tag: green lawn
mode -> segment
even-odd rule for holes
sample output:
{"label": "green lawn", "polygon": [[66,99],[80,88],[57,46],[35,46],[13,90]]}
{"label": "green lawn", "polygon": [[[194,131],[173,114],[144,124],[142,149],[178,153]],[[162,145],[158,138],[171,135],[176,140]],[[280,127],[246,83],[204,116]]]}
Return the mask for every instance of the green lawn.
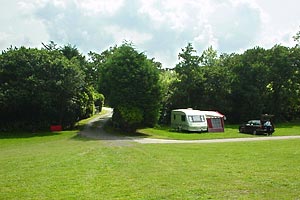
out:
{"label": "green lawn", "polygon": [[[76,131],[65,131],[57,133],[24,134],[20,137],[8,137],[2,136],[0,140],[0,199],[300,199],[300,140],[267,141],[232,143],[208,144],[140,144],[132,142],[107,141],[91,140],[77,136]],[[286,128],[287,133],[290,127],[282,127]]]}
{"label": "green lawn", "polygon": [[[242,134],[238,132],[238,125],[226,125],[225,130],[224,132],[218,133],[209,133],[203,132],[205,133],[181,132],[177,132],[169,127],[166,126],[162,127],[149,128],[139,129],[138,131],[141,135],[141,137],[159,138],[168,139],[187,140],[210,139],[232,138],[253,137],[260,137],[255,135],[247,134]],[[277,136],[296,135],[300,135],[300,122],[294,122],[292,123],[285,123],[276,125],[274,134],[272,135]]]}

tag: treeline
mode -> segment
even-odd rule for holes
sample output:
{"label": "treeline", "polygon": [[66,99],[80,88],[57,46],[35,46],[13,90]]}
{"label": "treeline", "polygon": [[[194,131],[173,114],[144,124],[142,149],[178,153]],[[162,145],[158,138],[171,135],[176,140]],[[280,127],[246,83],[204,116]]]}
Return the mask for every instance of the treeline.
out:
{"label": "treeline", "polygon": [[264,49],[260,47],[256,47],[248,50],[241,54],[223,54],[217,57],[217,52],[210,47],[198,56],[191,43],[179,53],[179,62],[174,69],[174,71],[166,72],[163,77],[169,77],[168,92],[164,99],[164,112],[167,120],[170,109],[178,108],[194,108],[202,110],[216,110],[221,112],[226,115],[228,122],[237,123],[253,118],[259,118],[262,114],[266,113],[275,115],[275,121],[289,121],[300,117],[300,49],[298,45],[292,48],[276,45],[270,49]]}
{"label": "treeline", "polygon": [[190,43],[178,54],[178,64],[169,70],[163,68],[161,63],[149,58],[143,53],[138,52],[131,43],[126,42],[119,46],[114,46],[100,53],[90,52],[87,58],[81,54],[75,46],[67,45],[59,48],[54,42],[50,42],[41,49],[20,47],[21,48],[9,48],[1,53],[0,58],[0,130],[24,129],[35,130],[48,128],[52,124],[59,124],[66,128],[71,127],[79,120],[93,115],[97,107],[101,108],[105,96],[107,105],[114,107],[113,121],[115,126],[127,131],[134,131],[137,127],[153,126],[157,123],[168,123],[170,119],[169,115],[171,110],[177,108],[191,108],[203,110],[216,110],[225,114],[229,122],[236,123],[252,118],[258,118],[262,113],[274,114],[277,121],[285,121],[297,119],[300,115],[300,51],[299,44],[291,48],[276,44],[271,50],[258,47],[248,50],[241,54],[218,54],[211,46],[199,55]]}

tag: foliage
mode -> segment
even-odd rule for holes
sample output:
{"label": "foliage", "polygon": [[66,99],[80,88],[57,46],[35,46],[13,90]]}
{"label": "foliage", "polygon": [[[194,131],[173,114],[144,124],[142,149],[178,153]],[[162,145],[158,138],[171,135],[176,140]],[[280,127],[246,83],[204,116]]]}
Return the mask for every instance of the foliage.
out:
{"label": "foliage", "polygon": [[298,47],[299,49],[300,45],[300,32],[299,30],[293,38],[295,42],[296,41],[297,42],[296,47]]}
{"label": "foliage", "polygon": [[85,77],[83,72],[80,68],[80,63],[76,58],[69,59],[62,54],[59,50],[37,49],[29,49],[23,47],[19,48],[11,48],[1,53],[0,60],[0,92],[1,96],[0,103],[0,107],[1,129],[19,129],[34,130],[48,127],[52,124],[60,124],[66,127],[72,126],[77,121],[82,118],[90,116],[94,112],[92,94],[90,88],[85,83],[84,79]]}
{"label": "foliage", "polygon": [[[168,91],[171,95],[168,100],[170,101],[166,110],[170,113],[170,109],[181,108],[192,108],[206,110],[218,110],[226,113],[230,111],[228,97],[231,91],[229,86],[231,79],[229,69],[225,66],[219,65],[220,61],[217,56],[217,52],[210,47],[203,52],[202,56],[196,56],[197,52],[190,43],[183,49],[181,53],[179,53],[179,62],[175,68],[176,75],[178,78],[173,81],[169,88],[172,92]],[[165,116],[169,118],[169,115]]]}
{"label": "foliage", "polygon": [[126,106],[119,105],[115,110],[117,109],[117,112],[114,111],[113,120],[114,123],[116,124],[124,130],[124,131],[129,132],[135,132],[135,130],[139,127],[143,120],[143,116],[144,114],[142,110],[137,107],[129,106],[124,105]]}
{"label": "foliage", "polygon": [[94,90],[93,95],[94,103],[96,107],[98,110],[99,111],[101,112],[102,108],[104,104],[105,99],[104,95],[99,93],[95,91]]}
{"label": "foliage", "polygon": [[[132,130],[139,126],[152,126],[156,124],[159,116],[161,97],[161,88],[159,82],[159,72],[156,66],[157,66],[153,61],[148,59],[143,53],[139,53],[133,48],[131,44],[125,43],[114,50],[103,64],[102,72],[100,77],[102,90],[110,106],[114,107],[114,113],[113,120],[116,125],[126,130]],[[126,113],[127,111],[133,113]]]}
{"label": "foliage", "polygon": [[174,89],[172,99],[172,108],[189,107],[195,107],[196,101],[198,102],[203,94],[202,85],[204,80],[203,72],[200,66],[201,61],[199,56],[195,55],[196,51],[193,47],[190,42],[179,54],[179,63],[175,66],[175,71],[178,75],[179,81],[174,82]]}
{"label": "foliage", "polygon": [[[259,118],[261,114],[267,113],[274,114],[276,121],[288,121],[299,118],[300,112],[300,94],[299,89],[300,81],[299,70],[300,72],[299,51],[299,47],[290,48],[279,45],[267,50],[260,47],[256,47],[248,50],[241,54],[223,54],[218,57],[217,52],[210,47],[199,56],[193,46],[189,43],[185,49],[179,54],[179,62],[174,69],[175,72],[172,84],[164,86],[169,87],[167,102],[164,109],[168,113],[173,109],[178,108],[186,108],[190,107],[203,110],[217,110],[225,114],[229,122],[237,123],[254,118]],[[169,115],[164,113],[165,118],[169,118]]]}
{"label": "foliage", "polygon": [[212,46],[211,46],[209,47],[207,48],[209,49],[204,50],[200,58],[201,60],[201,64],[204,66],[212,67],[213,66],[217,66],[218,58],[217,51],[212,48]]}
{"label": "foliage", "polygon": [[[140,53],[129,43],[112,47],[99,54],[94,52],[89,52],[89,61],[84,57],[76,47],[70,44],[60,47],[52,41],[41,49],[19,48],[10,48],[0,54],[0,107],[1,129],[26,128],[32,130],[47,127],[52,123],[58,123],[68,127],[78,120],[89,116],[94,113],[95,109],[100,110],[104,102],[104,96],[99,93],[105,94],[106,104],[115,108],[114,119],[118,126],[131,130],[141,126],[154,126],[157,122],[160,114],[160,123],[169,123],[171,110],[177,108],[192,108],[204,110],[217,110],[226,115],[228,121],[234,123],[240,122],[253,118],[259,118],[263,113],[275,114],[275,121],[290,121],[300,117],[300,64],[299,32],[293,37],[297,43],[295,47],[286,47],[278,44],[269,49],[255,47],[240,54],[219,54],[210,46],[199,55],[190,42],[178,55],[178,63],[173,70],[165,70],[160,63],[153,59],[148,59],[144,53]],[[132,112],[128,114],[121,110]]]}
{"label": "foliage", "polygon": [[171,98],[173,97],[174,93],[174,89],[175,85],[179,80],[178,75],[175,71],[171,70],[167,70],[161,69],[160,76],[160,82],[162,94],[162,99],[161,104],[162,104],[160,120],[159,119],[159,123],[164,124],[168,124],[170,120],[170,111],[172,108],[172,104],[175,102],[172,102]]}

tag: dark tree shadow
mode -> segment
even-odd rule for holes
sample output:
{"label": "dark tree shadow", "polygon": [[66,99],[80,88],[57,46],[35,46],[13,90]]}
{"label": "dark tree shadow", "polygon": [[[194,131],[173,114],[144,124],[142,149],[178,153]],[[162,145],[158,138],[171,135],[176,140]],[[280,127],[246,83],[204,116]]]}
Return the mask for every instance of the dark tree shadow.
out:
{"label": "dark tree shadow", "polygon": [[45,137],[57,135],[63,134],[60,132],[46,132],[40,131],[38,132],[0,132],[0,139],[11,139],[24,138],[41,137]]}

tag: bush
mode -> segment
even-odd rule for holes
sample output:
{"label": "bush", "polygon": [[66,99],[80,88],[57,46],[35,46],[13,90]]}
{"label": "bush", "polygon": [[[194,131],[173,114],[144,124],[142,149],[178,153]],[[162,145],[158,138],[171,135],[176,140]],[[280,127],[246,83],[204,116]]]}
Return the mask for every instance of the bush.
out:
{"label": "bush", "polygon": [[81,118],[88,117],[94,112],[94,104],[92,90],[86,85],[83,72],[80,68],[80,63],[75,59],[68,60],[62,53],[56,50],[48,50],[28,49],[22,47],[20,48],[11,48],[3,52],[0,56],[0,92],[1,96],[0,103],[0,129],[6,130],[17,129],[28,129],[35,130],[48,128],[52,124],[58,124],[62,125],[66,128],[71,127]]}

